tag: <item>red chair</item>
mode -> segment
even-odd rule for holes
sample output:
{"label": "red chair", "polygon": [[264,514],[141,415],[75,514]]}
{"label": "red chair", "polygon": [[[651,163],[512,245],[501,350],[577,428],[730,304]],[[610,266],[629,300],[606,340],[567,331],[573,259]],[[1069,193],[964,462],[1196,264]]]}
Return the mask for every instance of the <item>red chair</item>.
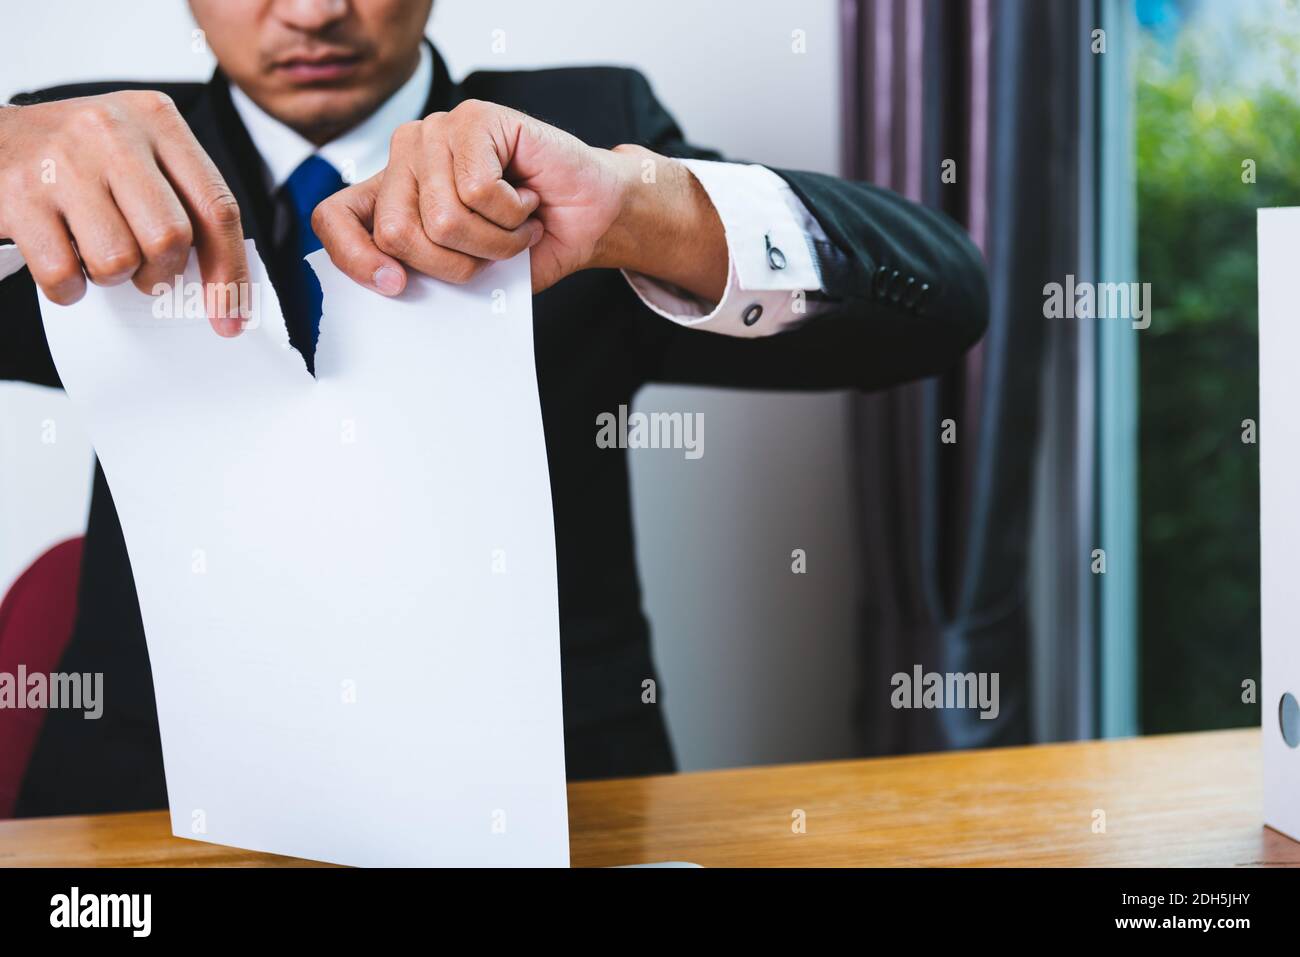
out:
{"label": "red chair", "polygon": [[[54,546],[38,558],[14,583],[0,605],[0,672],[17,680],[19,666],[23,665],[27,674],[55,672],[72,634],[76,613],[83,538],[77,537]],[[46,715],[45,709],[24,709],[0,707],[0,819],[12,817],[26,769]]]}

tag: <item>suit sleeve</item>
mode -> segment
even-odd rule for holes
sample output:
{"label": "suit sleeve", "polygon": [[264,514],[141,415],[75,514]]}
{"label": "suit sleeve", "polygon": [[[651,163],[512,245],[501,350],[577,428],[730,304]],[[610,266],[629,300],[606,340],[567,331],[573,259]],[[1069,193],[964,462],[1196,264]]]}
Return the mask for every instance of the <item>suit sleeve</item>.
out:
{"label": "suit sleeve", "polygon": [[[62,387],[46,340],[35,282],[15,248],[4,240],[0,246],[0,381],[19,381],[58,388]],[[79,91],[73,87],[59,87],[40,93],[19,93],[10,102],[14,105],[23,105],[77,95]]]}
{"label": "suit sleeve", "polygon": [[0,381],[21,381],[47,386],[62,387],[47,343],[38,303],[36,287],[29,271],[24,267],[0,281]]}
{"label": "suit sleeve", "polygon": [[[814,242],[813,256],[821,277],[821,289],[808,294],[819,305],[813,316],[795,329],[766,337],[745,339],[714,334],[671,323],[642,306],[633,318],[645,380],[747,388],[813,390],[847,388],[874,390],[941,373],[951,367],[982,336],[987,323],[988,296],[983,259],[964,231],[945,215],[909,201],[891,191],[822,174],[775,169],[816,220],[826,238]],[[655,98],[644,76],[628,71],[628,120],[639,144],[676,158],[719,159],[718,153],[687,144],[675,121]]]}

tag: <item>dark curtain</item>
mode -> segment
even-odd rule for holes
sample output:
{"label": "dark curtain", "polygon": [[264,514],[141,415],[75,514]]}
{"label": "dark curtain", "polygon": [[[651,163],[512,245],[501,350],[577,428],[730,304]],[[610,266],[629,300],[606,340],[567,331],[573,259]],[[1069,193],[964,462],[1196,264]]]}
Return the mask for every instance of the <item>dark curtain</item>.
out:
{"label": "dark curtain", "polygon": [[[844,0],[845,174],[879,183],[949,214],[968,228],[989,262],[991,323],[984,341],[948,374],[910,386],[852,399],[858,520],[864,560],[863,647],[859,716],[865,752],[873,754],[1016,744],[1031,739],[1030,534],[1045,366],[1052,334],[1043,316],[1043,284],[1062,280],[1077,259],[1079,232],[1079,106],[1087,40],[1077,4],[1036,0]],[[979,709],[899,710],[891,706],[892,675],[924,671],[997,673],[1000,709],[996,720],[980,719]],[[946,419],[955,430],[956,443],[943,442]]]}

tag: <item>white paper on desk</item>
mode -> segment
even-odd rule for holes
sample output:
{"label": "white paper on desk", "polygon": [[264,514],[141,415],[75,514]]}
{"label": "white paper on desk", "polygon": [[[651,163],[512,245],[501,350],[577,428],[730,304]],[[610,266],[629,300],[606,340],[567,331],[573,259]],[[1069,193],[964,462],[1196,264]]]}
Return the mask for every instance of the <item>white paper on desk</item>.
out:
{"label": "white paper on desk", "polygon": [[66,391],[86,418],[121,519],[143,616],[156,694],[173,830],[178,837],[354,865],[568,865],[554,534],[548,470],[535,372],[528,256],[494,265],[464,288],[413,276],[403,296],[390,301],[351,282],[320,252],[309,258],[321,281],[325,299],[314,381],[289,343],[273,290],[250,242],[249,256],[260,302],[251,327],[236,339],[220,339],[203,318],[155,319],[154,300],[128,285],[90,289],[75,307],[41,304],[47,336]]}
{"label": "white paper on desk", "polygon": [[1297,259],[1300,255],[1300,207],[1258,210],[1258,281],[1260,388],[1259,425],[1261,534],[1261,625],[1262,641],[1260,694],[1264,774],[1264,821],[1270,826],[1300,841],[1300,749],[1288,746],[1281,731],[1280,704],[1284,693],[1300,698],[1300,483],[1300,284],[1297,280]]}

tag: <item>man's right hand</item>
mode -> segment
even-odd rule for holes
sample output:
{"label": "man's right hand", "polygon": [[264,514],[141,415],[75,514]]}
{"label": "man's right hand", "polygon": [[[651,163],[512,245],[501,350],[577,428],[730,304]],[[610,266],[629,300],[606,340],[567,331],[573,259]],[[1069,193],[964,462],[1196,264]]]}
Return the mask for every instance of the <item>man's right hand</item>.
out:
{"label": "man's right hand", "polygon": [[221,336],[236,336],[242,328],[239,294],[246,290],[249,277],[239,210],[230,189],[168,96],[154,91],[125,91],[28,106],[0,108],[0,235],[16,242],[36,282],[52,302],[69,305],[83,297],[86,279],[105,287],[131,280],[140,291],[151,293],[156,283],[170,284],[183,272],[192,246],[196,249],[210,322]]}

